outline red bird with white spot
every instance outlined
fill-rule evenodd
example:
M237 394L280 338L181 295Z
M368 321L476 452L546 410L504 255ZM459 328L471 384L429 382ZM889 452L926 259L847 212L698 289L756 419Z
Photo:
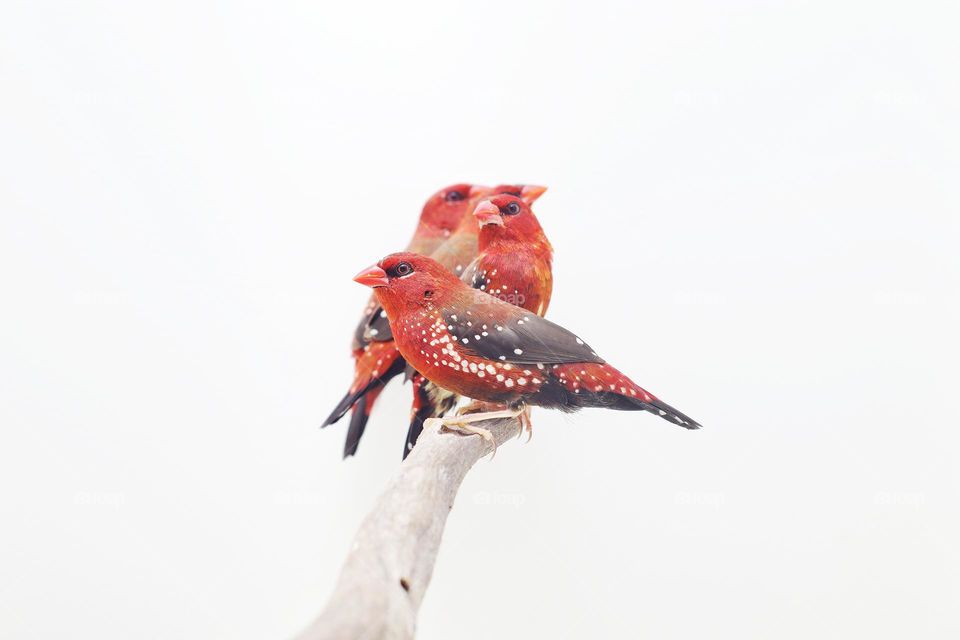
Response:
M355 364L353 381L348 391L321 427L336 423L349 409L353 411L344 448L344 458L354 454L376 400L387 382L405 370L405 364L394 345L385 316L375 298L372 296L354 333L352 349ZM489 192L489 188L468 184L456 184L437 191L424 204L415 232L406 249L414 253L431 254L450 241L457 230L463 226L464 219L471 220L470 214L476 202ZM463 259L469 261L476 254L476 232L471 228L472 236L463 243L467 253Z
M501 300L543 316L549 304L552 291L552 248L531 206L546 191L546 187L534 185L499 185L489 198L478 203L472 215L479 229L478 242L479 254L462 273L461 280L479 291L485 291ZM457 395L414 377L415 400L404 448L404 458L411 451L422 431L425 419L440 416L454 406L458 399ZM524 420L529 429L530 420Z
M354 280L371 288L387 313L397 348L410 365L438 386L479 401L507 404L508 410L442 419L444 426L490 438L490 433L469 424L495 417L518 417L526 404L574 412L585 407L648 411L687 429L698 429L701 425L640 387L617 369L609 365L577 336L556 324L467 285L432 259L410 253L394 253L357 275Z
M470 184L457 184L438 191L424 205L417 229L407 248L411 252L430 256L459 276L477 255L479 226L471 213L479 200L491 194L508 193L526 197L532 202L545 190L540 187L502 184L492 189ZM348 391L321 426L325 427L336 422L348 411L353 411L344 447L344 458L355 454L376 399L389 381L406 370L406 364L395 346L386 314L372 296L354 333L352 350L355 362L354 379ZM425 403L427 398L422 381L414 380L414 421L437 415L450 407L450 400L435 408Z
M500 299L543 316L549 304L552 291L552 247L530 206L533 200L529 197L505 194L493 196L477 205L472 214L480 225L478 257L467 269L462 279L474 288L488 293ZM546 189L538 186L537 197Z

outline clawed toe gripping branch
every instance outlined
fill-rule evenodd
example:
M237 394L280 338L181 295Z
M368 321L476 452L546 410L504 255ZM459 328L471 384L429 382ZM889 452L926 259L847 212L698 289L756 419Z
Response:
M430 428L438 429L441 433L447 431L455 432L467 435L477 435L492 446L491 459L495 456L497 448L497 441L489 430L474 425L473 423L488 421L496 419L511 419L518 418L519 432L522 433L525 422L524 417L528 412L522 407L479 413L465 413L450 417L428 419L425 424Z

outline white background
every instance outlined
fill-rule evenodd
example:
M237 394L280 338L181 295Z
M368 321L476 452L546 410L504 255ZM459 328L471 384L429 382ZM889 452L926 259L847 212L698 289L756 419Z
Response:
M960 95L958 12L951 2L801 2L389 3L5 2L0 8L0 271L2 275L0 636L7 638L287 638L306 625L323 606L360 519L399 462L410 389L396 384L385 393L355 460L339 460L346 425L316 429L349 384L349 336L367 295L350 276L405 243L426 195L452 181L526 181L551 187L535 207L556 249L553 319L576 331L613 364L706 426L691 434L648 415L587 411L571 417L538 411L531 444L511 444L473 470L459 495L420 620L421 639L630 637L673 638L956 638L960 633L960 492L957 375Z

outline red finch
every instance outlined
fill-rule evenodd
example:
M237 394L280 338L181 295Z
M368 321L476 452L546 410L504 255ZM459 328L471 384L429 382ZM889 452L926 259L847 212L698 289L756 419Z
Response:
M352 348L355 365L354 379L348 391L321 427L337 422L350 408L354 408L344 448L344 457L354 454L376 399L386 383L406 368L394 345L387 321L375 297L372 296L354 333ZM442 189L431 196L424 205L416 230L407 247L408 251L421 254L429 254L448 241L469 214L476 199L488 192L486 188L468 184L456 184ZM473 257L471 252L466 259Z
M513 190L502 184L498 189L501 195L494 195L478 204L472 213L479 227L478 256L463 272L461 280L477 290L484 291L502 300L543 316L548 306L552 290L552 248L531 208L532 204L546 191L546 187L530 185L518 186ZM424 380L417 375L414 379L415 400L404 449L404 457L412 450L427 418L440 416L456 404L458 396Z
M481 436L492 442L491 433L470 423L494 418L519 416L526 406L541 406L571 412L584 407L599 407L620 410L645 410L687 429L698 429L701 425L648 392L598 356L583 340L557 324L468 286L432 259L410 253L394 253L355 276L357 282L373 288L378 301L386 310L397 348L408 363L436 385L476 400L507 405L505 410L441 419L444 427Z

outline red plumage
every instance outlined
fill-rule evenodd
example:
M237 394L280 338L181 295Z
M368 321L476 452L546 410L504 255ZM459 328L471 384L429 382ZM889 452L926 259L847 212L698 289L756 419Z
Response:
M496 189L504 191L477 204L472 214L479 226L478 246L479 250L477 257L462 273L461 280L476 290L485 291L500 300L528 310L542 316L548 307L552 291L552 247L531 208L532 204L546 191L545 187L531 185L517 186L517 191L512 191L503 185ZM427 418L440 416L457 404L458 396L419 379L415 392L416 409L412 411L404 449L404 457L412 450Z
M436 385L472 399L515 406L532 405L574 411L584 407L603 407L621 410L646 410L688 429L700 428L698 423L656 398L598 356L582 339L560 326L467 285L431 259L409 253L392 254L357 276L356 280L371 287L387 314L397 347L407 362Z
M344 457L354 454L376 399L385 384L392 378L404 371L405 364L393 344L386 318L381 315L382 309L372 295L354 332L352 351L355 365L353 381L348 391L325 421L322 427L335 423L348 411L354 409L344 449ZM415 232L407 247L408 251L423 254L433 253L442 245L450 240L465 218L469 219L473 204L489 190L469 184L456 184L437 191L424 204ZM472 239L462 243L468 253L463 259L469 261L476 251L476 234L472 233Z
M355 364L353 381L348 391L321 426L325 427L336 422L348 411L353 410L344 449L344 457L354 455L377 397L387 383L405 370L406 364L394 345L388 321L375 297L371 296L354 334L352 349ZM467 184L457 184L438 191L425 203L416 231L407 248L409 252L428 255L452 272L461 274L477 254L479 227L476 219L470 214L478 201L489 194L514 193L520 196L527 187L520 185L499 185L493 189ZM415 401L420 403L419 411L414 410L414 421L436 416L449 406L449 401L432 406L421 385L414 384Z

